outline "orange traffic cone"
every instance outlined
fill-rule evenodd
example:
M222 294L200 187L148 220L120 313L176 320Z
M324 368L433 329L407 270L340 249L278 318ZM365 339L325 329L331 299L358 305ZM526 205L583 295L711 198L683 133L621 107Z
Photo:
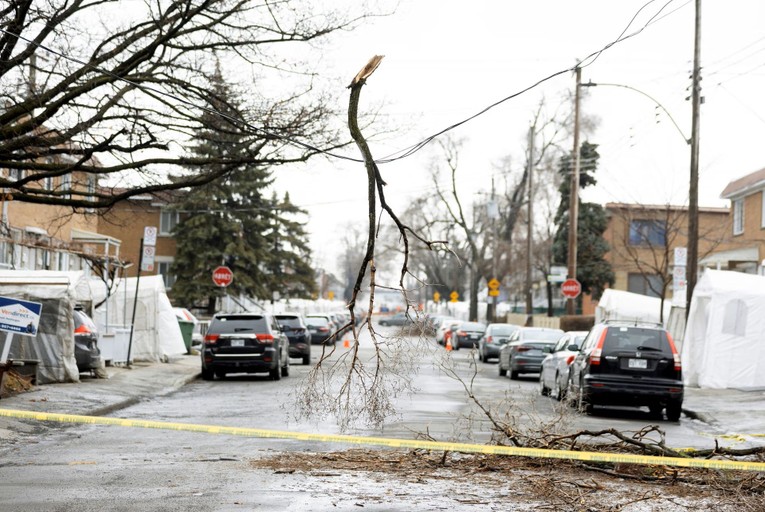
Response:
M445 348L447 352L452 351L452 346L450 338L447 338L445 344Z
M347 338L345 338L343 343L343 347L347 349L350 348L350 340Z

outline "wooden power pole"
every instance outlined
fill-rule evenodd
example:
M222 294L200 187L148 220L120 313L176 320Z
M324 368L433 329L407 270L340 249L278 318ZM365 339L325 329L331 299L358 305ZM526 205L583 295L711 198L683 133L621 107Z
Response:
M692 79L692 124L690 169L688 239L686 287L686 319L689 312L693 291L696 285L698 269L698 239L699 235L698 214L698 178L699 156L699 132L701 96L700 91L700 64L701 0L695 0L695 28L694 59Z
M580 164L579 130L580 116L581 68L577 66L575 73L576 82L575 89L574 121L573 166L571 175L569 221L568 246L568 279L577 279L577 242L578 220L578 196ZM566 310L568 315L574 315L576 312L576 299L567 298Z

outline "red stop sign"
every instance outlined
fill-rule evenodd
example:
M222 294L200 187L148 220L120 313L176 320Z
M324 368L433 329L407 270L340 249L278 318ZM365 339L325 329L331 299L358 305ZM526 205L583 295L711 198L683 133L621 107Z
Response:
M575 299L580 295L581 291L581 285L577 279L569 278L562 283L561 287L561 291L564 297L571 299Z
M231 284L233 280L233 273L229 267L225 266L220 266L213 270L212 279L215 285L221 287L225 287Z

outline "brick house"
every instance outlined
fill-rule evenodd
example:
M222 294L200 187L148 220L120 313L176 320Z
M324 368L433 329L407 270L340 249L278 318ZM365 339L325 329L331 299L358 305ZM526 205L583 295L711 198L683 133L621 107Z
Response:
M731 245L723 250L717 251L700 261L706 267L729 270L734 270L747 273L765 275L765 168L729 182L721 194L721 198L731 200L730 209L731 224L727 235L732 239Z
M124 273L128 277L136 277L138 270L141 241L144 234L144 227L157 227L157 237L155 249L155 262L152 270L143 270L142 275L162 275L167 289L172 288L175 278L169 271L176 252L176 243L171 233L179 219L179 212L167 208L175 194L171 192L138 195L118 203L104 213L99 223L99 232L122 241L122 257L131 264Z
M75 211L67 207L37 204L5 200L0 196L3 228L0 232L0 268L13 269L66 271L84 271L87 275L120 265L120 240L99 232L99 217L94 210ZM52 189L70 189L86 184L89 188L94 182L93 177L78 173L49 179L39 185Z
M612 248L605 258L611 263L615 276L614 289L658 297L662 288L666 288L665 298L671 298L674 261L674 248L687 246L688 210L685 206L609 203L605 206L608 217L608 226L603 236ZM702 260L717 251L730 248L732 243L730 239L731 221L728 208L699 207L699 256Z

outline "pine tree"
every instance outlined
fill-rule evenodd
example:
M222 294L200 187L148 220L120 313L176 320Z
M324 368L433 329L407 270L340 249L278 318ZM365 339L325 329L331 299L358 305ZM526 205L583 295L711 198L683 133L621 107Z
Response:
M583 292L591 294L594 299L598 300L606 287L613 285L615 277L610 264L604 257L611 248L602 236L607 227L607 219L605 209L599 204L580 201L578 211L577 234L577 279L581 284ZM569 155L561 160L559 172L564 177L559 188L561 199L555 218L557 228L553 245L553 257L557 264L566 265L568 257L568 242L571 183L570 175L574 160ZM580 149L580 162L579 189L596 184L595 172L599 157L596 144L584 142Z
M204 187L186 192L174 205L182 213L174 232L177 250L171 271L177 276L172 292L177 303L193 307L205 307L209 313L214 313L215 299L225 293L261 298L270 297L270 272L272 253L266 237L276 219L271 201L263 197L264 190L272 183L271 170L264 165L256 166L244 163L250 152L255 151L262 141L244 132L232 119L242 119L240 102L224 79L218 67L212 77L208 93L209 109L200 114L204 128L195 134L196 145L192 149L192 154L203 156L213 155L226 157L220 165L228 167L225 177ZM212 270L220 264L227 264L234 273L234 280L226 290L216 287L211 278ZM189 164L188 168L191 172L202 170Z
M272 290L277 291L284 297L310 298L317 290L314 268L310 265L310 251L303 223L296 221L293 217L307 213L292 203L287 191L282 200L278 201L276 195L272 195L272 202L278 215L274 217L274 222L269 239L270 245L273 249L270 268Z

